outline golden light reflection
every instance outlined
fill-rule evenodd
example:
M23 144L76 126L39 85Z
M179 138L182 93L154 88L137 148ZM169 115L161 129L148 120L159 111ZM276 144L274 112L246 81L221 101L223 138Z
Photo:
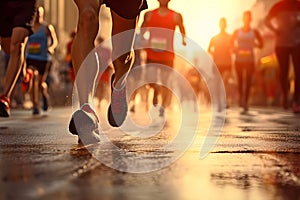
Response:
M187 36L195 41L201 45L205 50L211 37L216 34L219 30L218 25L219 18L223 17L227 18L228 24L228 31L231 32L236 28L241 25L242 12L251 8L256 0L210 0L212 1L204 0L170 0L169 8L181 13L183 17L187 32ZM148 5L150 10L157 8L159 4L157 0L148 0ZM143 12L141 18L143 20Z

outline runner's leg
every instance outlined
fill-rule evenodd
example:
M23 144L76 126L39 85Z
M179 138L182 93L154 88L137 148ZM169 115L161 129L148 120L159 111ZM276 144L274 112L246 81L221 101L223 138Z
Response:
M251 89L253 75L255 71L254 63L250 62L251 63L247 63L245 67L246 67L246 70L245 85L246 83L245 88L245 95L244 110L247 110L248 108L248 102Z
M276 55L279 63L280 71L280 82L282 91L283 99L283 106L286 110L288 107L288 80L289 62L289 52L287 48L281 47L276 47Z
M293 99L294 103L296 103L299 107L300 105L300 45L299 45L293 49L292 53L292 57L294 69L295 75L295 89Z
M114 86L116 87L120 87L125 83L125 79L127 76L129 71L133 64L134 58L134 54L132 50L134 36L135 32L134 29L136 28L138 17L135 18L137 19L127 19L123 18L118 15L113 11L111 11L112 19L113 23L112 32L112 36L128 30L133 30L128 33L130 34L125 34L126 38L122 37L114 37L112 38L113 54L113 63L115 71L115 77ZM126 53L122 55L117 58L115 56L119 54L119 52L124 52Z
M4 89L2 95L7 96L9 99L13 90L20 73L23 65L24 64L25 52L25 46L29 32L28 29L26 29L21 27L17 27L13 29L13 30L11 38L1 38L1 45L6 53L10 54L10 58L8 64L6 76Z
M94 55L90 56L87 62L83 63L85 59L94 48L94 41L97 35L99 27L99 10L101 5L99 1L91 0L74 0L78 8L79 12L79 17L77 29L77 32L73 41L72 50L72 60L75 73L76 76L77 74L80 68L84 66L84 70L80 71L80 76L76 77L76 84L78 92L80 106L88 102L89 98L89 94L93 96L95 84L94 81L97 76L98 68L96 64L96 59Z

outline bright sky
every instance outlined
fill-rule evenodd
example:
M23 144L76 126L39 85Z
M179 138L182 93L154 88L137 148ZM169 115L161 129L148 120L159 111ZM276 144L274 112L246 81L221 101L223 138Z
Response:
M236 28L241 25L241 17L244 10L250 9L253 4L256 0L171 0L170 5L169 3L170 8L182 14L184 22L186 28L187 36L199 44L205 49L207 48L209 40L213 35L217 34L219 30L218 25L219 18L223 17L227 18L228 26L228 31L231 32ZM157 0L147 0L149 9L153 9L157 8L159 4Z

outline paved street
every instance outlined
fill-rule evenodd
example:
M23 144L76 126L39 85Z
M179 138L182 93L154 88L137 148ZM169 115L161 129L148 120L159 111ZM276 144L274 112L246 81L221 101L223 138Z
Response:
M217 143L208 155L200 160L200 152L207 137L206 133L210 125L210 115L208 111L201 111L199 127L191 122L195 113L188 118L180 120L177 112L167 112L168 117L163 129L159 131L158 136L139 138L129 134L136 134L134 130L124 129L129 135L120 135L118 129L102 124L103 131L110 134L110 139L120 148L127 151L117 154L109 145L103 144L87 149L77 143L77 137L69 134L67 128L72 110L71 107L55 108L46 116L33 117L30 110L13 110L11 119L0 118L0 199L99 199L112 200L153 199L188 200L211 199L236 199L240 200L249 199L262 200L300 199L300 116L277 108L264 109L260 108L251 108L248 114L241 114L239 108L232 108L228 110L223 130L218 134L209 137L216 137ZM178 132L178 128L183 127L184 133L188 134L196 126L196 136L192 144L182 156L162 169L153 170L167 159L173 157L175 151L160 150L161 147L170 142L171 135ZM139 112L131 115L141 126L146 126L147 119L143 113ZM127 171L133 170L132 165L142 172L143 168L148 173L128 173ZM154 130L156 126L149 126L148 131ZM124 170L119 172L116 168Z

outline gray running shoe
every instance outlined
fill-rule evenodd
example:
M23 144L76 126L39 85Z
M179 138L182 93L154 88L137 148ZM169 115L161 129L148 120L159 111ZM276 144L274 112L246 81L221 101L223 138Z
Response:
M118 127L122 125L127 115L128 105L127 106L126 93L126 85L122 86L122 88L120 89L114 89L113 86L114 75L112 75L111 82L111 103L108 109L108 120L110 125L114 127Z
M82 141L84 145L93 144L100 142L100 139L98 127L98 122L95 116L91 113L86 112L80 109L75 112L74 113L69 124L69 130L72 134L77 135L78 135L80 140Z

